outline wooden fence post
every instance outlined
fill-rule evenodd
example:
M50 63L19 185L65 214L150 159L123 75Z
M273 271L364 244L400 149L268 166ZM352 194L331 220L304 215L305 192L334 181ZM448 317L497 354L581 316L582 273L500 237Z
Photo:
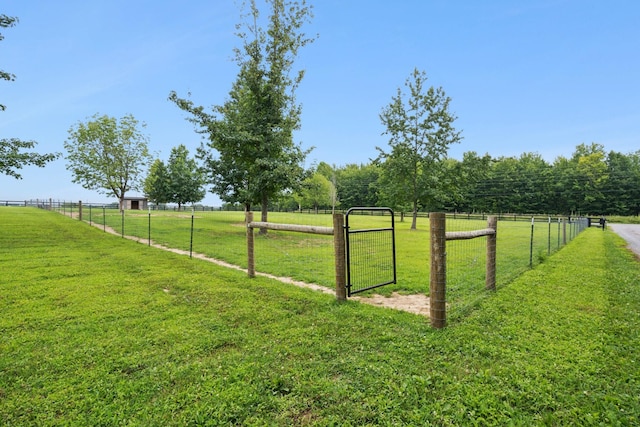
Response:
M79 208L79 212L78 217L79 221L82 221L83 213L83 207L81 199L78 203Z
M254 247L254 233L253 228L248 225L253 221L253 213L249 211L246 214L246 224L247 228L246 232L247 238L247 247L248 259L247 272L249 277L251 278L255 277L255 270Z
M486 280L485 289L490 290L496 290L496 258L497 236L497 216L488 216L487 228L493 229L496 233L487 235L487 243L486 266Z
M336 299L340 301L346 300L346 286L345 243L344 222L344 218L343 214L333 214L333 230L334 242L335 264L336 294Z
M565 218L563 218L562 238L563 246L567 244L567 235L566 231L567 227L567 219Z
M445 213L430 213L430 256L431 260L430 265L430 318L431 326L435 328L443 328L446 324L446 221Z

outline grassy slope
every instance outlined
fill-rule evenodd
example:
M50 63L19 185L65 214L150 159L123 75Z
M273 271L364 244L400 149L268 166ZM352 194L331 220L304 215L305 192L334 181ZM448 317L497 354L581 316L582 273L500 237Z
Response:
M332 297L262 279L247 280L245 275L120 239L52 213L19 208L0 208L0 408L0 425L67 424L92 425L174 425L197 424L281 425L478 424L614 424L631 425L639 422L640 371L636 352L639 347L640 266L621 247L621 240L609 232L590 229L555 256L482 302L480 308L441 331L430 330L426 318L353 303L337 304Z

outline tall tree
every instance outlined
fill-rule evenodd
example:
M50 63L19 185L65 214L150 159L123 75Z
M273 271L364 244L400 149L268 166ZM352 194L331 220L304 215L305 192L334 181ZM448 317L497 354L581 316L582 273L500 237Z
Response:
M442 88L426 87L427 76L425 72L415 69L404 85L410 90L406 95L400 87L389 105L383 109L380 118L387 131L383 133L389 136L389 153L377 147L380 153L378 160L382 166L382 181L387 198L396 206L410 205L413 213L411 229L416 229L417 211L422 207L434 206L443 195L443 188L440 183L444 177L445 163L449 146L461 140L460 132L455 130L453 123L457 117L449 111L450 100Z
M123 201L127 192L131 190L138 190L141 184L143 174L151 160L148 148L148 138L138 128L146 125L141 124L131 115L127 115L118 120L112 117L97 114L85 123L80 122L69 129L69 136L64 145L67 152L68 167L73 175L73 182L81 184L84 188L115 196L120 201L120 210L124 207Z
M307 6L305 1L265 0L271 11L265 27L260 25L260 14L255 0L250 0L246 22L237 26L242 47L235 49L235 60L241 69L224 105L213 106L213 112L209 113L188 99L179 98L175 92L170 93L169 99L191 115L190 119L210 141L200 147L198 156L204 162L212 189L225 202L244 204L246 209L250 209L252 204L260 204L262 209L262 220L267 222L267 211L270 199L279 196L285 189L296 189L304 177L303 162L307 154L293 139L293 132L300 127L301 106L295 100L295 91L305 74L302 70L295 72L293 66L299 50L313 40L301 31L302 26L312 18L311 7Z
M629 205L629 209L626 214L638 216L640 213L640 150L628 154L630 166L629 174L631 178L630 180L631 184L630 188L631 198Z
M569 214L599 214L605 211L605 195L603 191L608 180L606 157L604 147L600 144L578 144L571 158L559 157L554 161L552 173L554 177L554 182L553 186L556 190L555 194L565 206L565 212Z
M380 175L380 167L375 163L367 164L349 164L337 170L337 182L336 184L338 196L341 204L344 208L357 207L378 206L379 202L379 190L378 186Z
M335 192L335 188L331 182L321 173L316 171L314 174L304 180L300 189L295 197L301 207L307 207L312 208L317 212L320 207L332 206L332 196Z
M332 209L332 213L335 213L335 209L340 203L337 191L337 172L336 167L324 162L319 163L316 172L321 174L328 180L330 184L329 189L329 194L330 204Z
M150 167L149 173L145 179L143 186L143 190L146 197L157 205L170 202L171 198L171 191L169 187L169 180L167 168L163 161L157 158Z
M188 203L196 203L203 199L206 193L204 186L205 181L202 173L196 162L196 160L188 157L189 153L186 147L182 144L177 147L172 148L167 167L168 173L168 186L171 197L169 201L178 204L178 210L184 205Z
M550 165L537 153L526 152L520 155L515 164L515 176L519 178L507 192L514 196L512 212L529 213L544 212L550 192L551 182L550 180L551 176Z
M59 153L43 154L21 151L24 149L31 149L38 143L34 141L23 141L17 138L2 138L0 141L0 174L11 176L17 179L22 179L22 175L16 171L27 165L34 165L40 167L44 167L47 163L56 159L61 155ZM9 28L15 26L18 21L18 17L11 17L4 14L0 14L0 28ZM0 69L0 80L4 80L11 81L15 80L15 75ZM4 111L7 107L0 103L0 111ZM5 38L0 32L0 41Z
M481 157L474 151L464 152L462 161L458 161L451 159L449 163L449 180L453 182L451 194L451 205L457 210L470 212L477 211L487 211L485 200L481 195L482 187L488 178L492 162L492 158L487 154Z
M634 215L634 206L640 203L640 171L634 171L634 167L633 154L627 155L612 151L607 156L607 173L609 178L605 184L603 190L606 200L606 210L600 214L608 214L617 213L621 215Z

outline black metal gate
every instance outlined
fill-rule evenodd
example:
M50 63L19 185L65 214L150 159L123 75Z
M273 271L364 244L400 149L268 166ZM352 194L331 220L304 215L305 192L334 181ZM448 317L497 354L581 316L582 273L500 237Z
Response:
M394 214L392 209L388 208L364 207L355 207L348 210L345 217L346 240L347 280L346 288L348 296L371 289L382 286L396 283L395 229Z

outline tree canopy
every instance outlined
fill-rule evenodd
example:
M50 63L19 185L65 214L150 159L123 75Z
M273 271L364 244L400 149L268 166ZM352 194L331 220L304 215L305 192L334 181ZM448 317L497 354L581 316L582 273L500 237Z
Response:
M119 201L122 210L124 197L128 191L140 189L144 173L151 160L148 148L148 139L139 128L146 126L139 123L131 114L118 119L105 115L97 114L85 123L80 122L68 130L69 136L64 145L67 152L67 166L73 175L73 182L81 184L84 188L115 196Z
M305 179L302 184L295 197L300 207L306 207L313 208L316 212L321 207L331 206L333 209L335 201L335 188L331 181L324 175L317 171Z
M389 152L377 147L380 154L378 158L382 172L382 194L386 202L397 208L410 207L413 213L412 229L416 228L417 211L422 207L434 208L439 200L443 198L443 191L446 187L445 162L449 146L461 140L460 132L455 130L452 123L458 118L449 111L450 100L442 88L426 87L427 76L425 72L415 69L404 85L410 92L405 94L400 87L389 105L385 107L380 115L381 122L386 128L385 134L389 136Z
M4 14L0 14L0 28L9 28L15 26L18 21L18 17L11 17ZM0 79L3 80L11 81L15 80L15 75L0 69ZM0 111L4 111L6 108L6 106L0 103ZM0 41L4 40L4 36L0 32Z
M28 165L34 165L40 167L44 167L47 163L56 159L59 157L59 153L45 154L40 154L33 152L24 152L23 149L32 149L37 143L34 141L25 141L15 138L0 139L0 173L5 175L12 176L17 179L21 179L22 175L17 171Z
M26 152L22 149L31 149L38 143L34 141L23 141L17 138L2 138L0 141L0 174L11 176L19 180L23 176L17 171L28 165L34 165L40 167L44 167L47 163L56 159L61 155L58 153L44 154L40 154L33 152ZM18 17L11 17L4 14L0 14L0 28L6 28L13 27L18 21ZM0 69L0 80L4 80L11 81L15 80L15 75ZM4 111L7 107L0 103L0 111ZM0 42L5 38L0 32Z
M205 182L203 174L201 170L198 166L195 159L189 157L189 153L186 147L182 143L179 146L172 148L167 166L159 159L155 160L144 183L144 191L148 198L158 204L165 203L174 203L178 204L178 211L184 205L188 203L196 203L203 199L206 193L204 186Z
M422 207L421 211L438 210L456 212L580 215L640 215L640 150L626 154L614 151L607 152L602 144L578 144L570 156L560 156L550 163L537 153L525 152L518 156L493 157L488 154L481 155L472 151L464 153L461 160L447 158L443 163L440 181L433 184L440 186L440 195L435 205ZM378 206L389 205L387 181L383 167L378 160L367 164L349 164L342 166L331 166L321 162L317 168L310 169L311 176L335 177L336 196L342 210L357 206ZM316 197L317 205L302 191L295 195L302 208L330 209L331 205L327 197ZM397 210L409 213L413 207L409 204L392 206Z
M161 159L156 159L152 164L149 170L149 173L145 179L143 187L144 194L149 200L157 205L162 204L169 203L171 199L171 191L169 187L169 174L165 164Z
M250 0L246 22L237 25L241 46L235 50L235 59L240 69L225 103L214 107L211 113L205 111L204 107L195 105L191 100L178 97L173 91L168 98L191 115L189 119L208 140L198 151L198 156L203 162L212 191L220 196L223 201L230 203L242 203L248 210L254 203L262 206L262 220L266 221L269 201L286 190L295 190L304 177L303 162L308 152L293 140L293 132L299 128L301 108L295 99L295 92L305 73L301 70L295 72L293 65L299 50L311 41L300 29L312 16L311 8L303 1L267 0L266 4L271 8L266 27L260 25L260 14L255 0Z

